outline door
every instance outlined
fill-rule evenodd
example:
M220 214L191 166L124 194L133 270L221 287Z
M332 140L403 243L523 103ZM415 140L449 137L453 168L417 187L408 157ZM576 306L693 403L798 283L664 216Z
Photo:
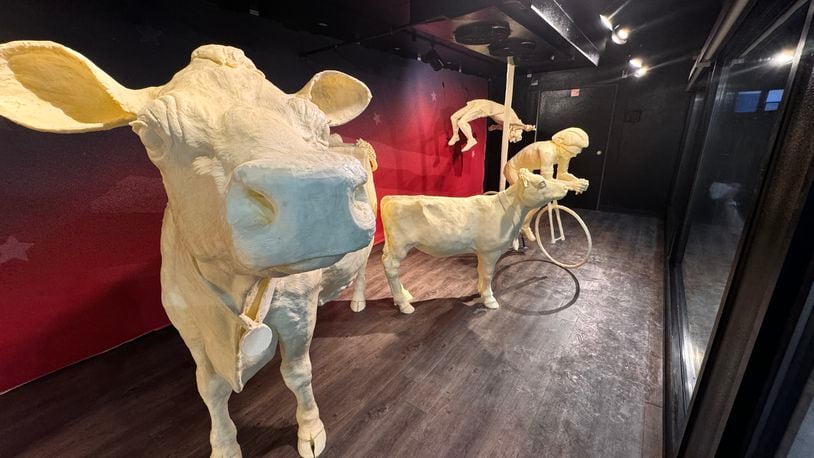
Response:
M590 180L589 190L581 194L569 193L562 201L563 205L578 208L597 209L599 205L606 154L616 98L617 85L584 87L577 89L542 91L538 110L536 141L550 140L552 135L561 130L570 127L580 127L588 133L590 146L572 160L569 166L569 172L578 177Z

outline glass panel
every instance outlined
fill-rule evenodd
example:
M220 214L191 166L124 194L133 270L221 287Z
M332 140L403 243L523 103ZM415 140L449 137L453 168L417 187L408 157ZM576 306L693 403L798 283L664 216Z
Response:
M764 111L773 111L777 110L782 99L784 91L783 89L774 89L768 91L765 104Z
M725 62L691 198L687 242L683 258L682 270L690 341L687 349L691 360L686 362L692 370L688 382L693 385L699 371L736 256L743 229L757 198L774 140L774 133L781 116L783 93L792 65L794 49L802 30L805 9L801 9L784 24L742 56Z
M737 94L734 111L737 113L749 113L756 112L761 97L762 91L739 91Z

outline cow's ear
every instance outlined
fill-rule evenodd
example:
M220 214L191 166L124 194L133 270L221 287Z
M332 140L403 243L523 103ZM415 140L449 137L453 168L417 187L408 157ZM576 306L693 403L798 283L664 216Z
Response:
M135 119L137 113L157 94L158 88L132 90L122 86L82 55L57 43L46 41L15 41L0 45L0 115L31 129L48 132L69 133L105 130L124 125Z
M329 70L315 74L311 79L296 95L303 97L315 104L325 113L330 126L336 126L344 124L356 118L368 105L372 97L371 92L365 84L353 77L341 72Z

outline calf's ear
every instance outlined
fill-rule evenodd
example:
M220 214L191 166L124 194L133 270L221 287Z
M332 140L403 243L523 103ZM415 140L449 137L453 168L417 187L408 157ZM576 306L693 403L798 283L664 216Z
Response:
M529 185L529 176L530 172L526 168L522 168L518 171L518 175L522 181L523 187L528 187Z
M338 126L346 123L357 117L368 105L372 97L371 92L365 84L353 77L338 71L329 70L315 74L311 79L296 95L305 98L315 104L327 117L329 126Z
M57 43L46 41L14 41L0 45L0 115L16 123L35 130L59 133L71 133L106 130L125 125L136 118L136 114L158 93L158 87L135 90L125 88L79 53Z

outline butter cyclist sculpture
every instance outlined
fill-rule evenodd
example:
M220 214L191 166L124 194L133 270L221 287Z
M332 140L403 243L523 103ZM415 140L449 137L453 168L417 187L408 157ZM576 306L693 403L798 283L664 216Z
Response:
M553 201L540 211L528 215L521 230L526 239L537 242L543 253L555 263L564 267L578 267L587 261L592 246L590 234L583 220L572 210ZM589 138L586 132L579 128L571 127L555 133L550 141L535 142L523 148L507 162L503 172L509 184L514 184L518 178L518 170L525 168L531 170L539 169L542 176L550 180L555 179L553 165L557 165L556 179L569 190L578 194L587 190L590 181L575 176L568 171L570 161L589 145ZM547 212L549 217L551 244L565 239L561 216L561 211L573 216L585 234L588 246L587 252L575 262L560 261L551 256L546 249L539 234L539 223L542 215ZM536 214L535 233L530 228L531 220Z

